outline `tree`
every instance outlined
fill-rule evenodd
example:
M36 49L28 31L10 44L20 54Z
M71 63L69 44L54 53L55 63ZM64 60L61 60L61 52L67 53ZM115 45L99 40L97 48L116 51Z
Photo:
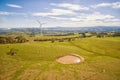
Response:
M6 37L7 44L8 43L15 43L15 39L12 37Z
M54 43L55 41L55 39L51 39L51 43Z
M86 36L86 34L84 33L82 33L82 37L85 38Z
M71 41L71 38L68 38L68 41Z
M17 39L18 44L19 43L23 43L29 41L22 36L18 36L14 39Z
M3 44L7 42L5 37L0 37L0 43L2 43Z
M30 37L35 37L35 32L31 32L30 35Z
M18 53L16 52L19 50L13 48L11 49L9 50L11 51L7 52L7 54L12 56Z

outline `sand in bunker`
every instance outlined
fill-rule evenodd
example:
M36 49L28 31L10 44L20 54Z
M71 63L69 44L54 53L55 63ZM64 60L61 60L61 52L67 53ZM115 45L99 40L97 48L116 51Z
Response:
M61 57L56 60L58 62L64 64L73 64L82 62L84 59L82 57L74 55L68 55Z

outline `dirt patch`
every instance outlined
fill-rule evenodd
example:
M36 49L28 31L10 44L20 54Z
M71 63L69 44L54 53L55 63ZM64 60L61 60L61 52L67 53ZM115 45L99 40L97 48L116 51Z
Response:
M84 58L78 55L74 54L70 54L70 55L63 56L58 58L58 59L55 60L58 62L64 64L74 64L79 63L84 61Z

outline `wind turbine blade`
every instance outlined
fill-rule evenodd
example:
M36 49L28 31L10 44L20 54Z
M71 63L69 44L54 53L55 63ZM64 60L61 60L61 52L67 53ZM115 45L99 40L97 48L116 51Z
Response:
M41 24L45 24L47 23L43 23Z
M42 23L38 20L35 20L40 24Z

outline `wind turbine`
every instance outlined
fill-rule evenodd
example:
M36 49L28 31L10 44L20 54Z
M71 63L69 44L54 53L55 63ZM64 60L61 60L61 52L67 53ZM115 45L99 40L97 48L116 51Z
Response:
M35 20L39 23L40 33L41 37L43 35L42 32L42 26L47 23L42 23L38 20Z

